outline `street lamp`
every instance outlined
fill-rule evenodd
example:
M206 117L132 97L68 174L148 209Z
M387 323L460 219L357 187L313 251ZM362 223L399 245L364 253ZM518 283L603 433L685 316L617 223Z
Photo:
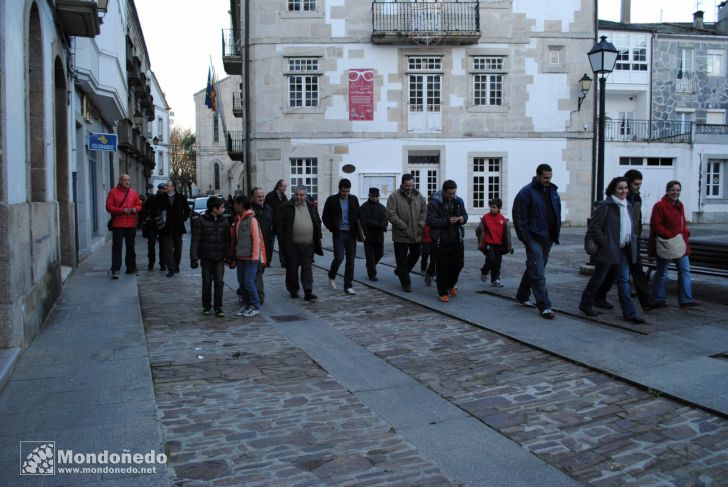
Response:
M152 140L152 141L155 146L159 144L159 139L156 135Z
M592 81L592 79L585 73L578 83L579 83L580 90L582 94L578 99L578 112L580 110L582 103L590 89Z
M588 54L589 61L592 69L595 75L599 75L599 105L597 165L596 169L595 200L601 198L603 193L604 177L605 109L605 98L606 76L614 70L618 52L614 45L608 42L606 36L601 36L599 41Z

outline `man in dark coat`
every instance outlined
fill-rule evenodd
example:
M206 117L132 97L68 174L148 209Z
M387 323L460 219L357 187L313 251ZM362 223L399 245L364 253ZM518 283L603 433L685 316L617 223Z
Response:
M339 268L345 257L346 258L344 280L344 289L346 293L352 295L356 294L352 286L353 282L356 254L356 243L361 225L359 221L359 205L358 198L350 193L351 189L351 183L348 179L344 178L339 181L339 193L327 197L322 216L323 223L332 234L332 241L334 249L334 256L328 274L329 282L332 288L336 289L335 279Z
M159 230L161 261L166 267L168 272L166 276L170 278L180 271L180 266L182 251L182 235L186 233L185 222L189 217L191 211L186 199L183 195L176 192L176 183L170 180L166 184L167 193L156 195L155 200L156 211L160 220L164 222L164 226Z
M440 301L448 303L449 297L458 295L456 285L461 271L464 265L464 230L463 225L467 223L468 217L463 200L456 195L457 186L454 180L446 180L442 186L442 190L435 193L427 208L427 223L431 229L430 233L431 237L437 277L437 288Z
M515 298L525 306L531 306L529 299L532 290L542 317L548 319L555 318L548 295L545 276L545 268L552 245L559 242L561 214L561 204L557 186L551 183L552 169L548 164L540 164L537 168L537 174L530 183L520 190L513 203L513 222L518 238L524 243L527 258L526 267Z
M271 264L271 259L273 251L274 242L276 238L278 225L278 215L281 205L288 201L286 194L287 184L284 179L280 179L273 190L266 195L264 202L266 204L271 208L272 214L272 231L270 239L270 246L266 248L266 262L269 267ZM279 259L281 267L285 267L285 261L283 253L280 250L280 237L279 239Z
M305 294L304 299L308 301L314 300L318 297L312 293L313 279L312 267L314 254L323 255L321 243L322 234L321 229L321 220L316 210L307 199L307 190L306 186L298 185L294 191L294 197L280 207L277 224L277 233L279 240L279 251L283 254L286 264L286 286L292 298L299 298L299 266L300 268L300 281Z
M157 257L156 253L158 241L160 246L159 252L160 270L165 270L166 268L162 260L161 245L155 220L156 210L156 196L166 192L166 183L158 183L156 195L149 193L143 203L143 208L141 217L142 221L142 237L147 239L148 266L148 270L152 271Z
M223 283L225 260L229 250L229 241L230 237L228 220L223 217L224 207L224 202L221 198L210 197L207 202L207 211L193 222L190 250L191 267L195 270L200 262L202 269L202 296L203 314L207 315L211 314L213 303L215 315L219 317L225 317L222 307ZM212 286L214 282L214 304L212 298Z
M365 237L364 246L368 278L372 281L378 281L377 275L376 266L383 256L383 252L384 234L387 230L388 224L385 207L379 201L380 192L378 188L374 187L369 189L368 200L361 205L359 214Z
M273 230L273 213L271 207L265 203L265 195L264 190L260 187L256 187L251 190L251 207L260 226L267 258L270 254L269 248L272 249L273 244L272 240ZM265 296L264 290L263 274L266 267L259 261L256 277L256 286L261 306L264 302Z

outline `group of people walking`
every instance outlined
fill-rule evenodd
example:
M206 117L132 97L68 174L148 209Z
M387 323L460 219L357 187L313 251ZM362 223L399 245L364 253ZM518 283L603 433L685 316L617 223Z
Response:
M458 294L457 283L464 264L464 238L468 214L453 179L444 182L441 189L430 195L429 202L416 188L412 174L403 174L399 188L388 196L386 207L379 202L380 189L370 187L367 200L360 205L348 179L340 179L337 192L326 199L321 217L305 186L296 186L290 199L286 195L287 183L281 179L269 194L257 186L246 196L231 197L234 214L230 220L223 215L227 201L214 196L207 199L207 211L192 223L190 261L192 269L201 266L203 313L223 317L222 300L224 266L236 270L241 307L238 316L256 316L265 300L263 273L271 264L274 242L278 239L279 263L286 269L285 284L291 298L318 299L313 292L313 256L322 254L322 223L332 235L333 258L328 271L329 285L336 290L339 267L344 263L343 292L356 296L353 286L357 241L363 242L368 279L377 281L377 265L383 256L384 235L390 224L396 264L394 271L404 292L412 292L411 272L420 259L426 287L435 279L439 301L448 302ZM594 258L595 272L582 293L579 309L589 316L597 315L595 308L613 308L605 297L615 280L624 319L636 323L645 323L630 297L630 283L632 279L643 311L665 306L665 282L668 265L673 261L678 268L679 305L685 307L700 305L691 294L688 231L678 180L667 183L666 194L652 209L648 251L658 259L651 289L642 267L639 250L642 221L640 190L643 174L632 169L622 177L614 178L607 187L605 200L596 203L585 237L585 249ZM126 273L135 273L134 236L139 214L144 237L148 238L149 270L154 268L156 240L160 242L160 267L170 278L179 271L185 222L191 213L185 197L177 193L173 181L159 185L157 195L148 194L143 204L124 174L107 198L107 210L113 216L109 223L113 236L111 278L119 278L122 242L126 244ZM524 306L533 307L531 293L542 318L555 318L547 288L545 270L552 246L559 243L561 220L561 202L557 186L551 182L553 171L548 164L540 164L531 182L516 194L512 209L513 227L526 252L526 266L514 298ZM486 256L480 272L483 283L490 279L492 287L504 287L501 277L502 256L513 251L508 220L501 214L502 200L493 198L476 229L479 250Z

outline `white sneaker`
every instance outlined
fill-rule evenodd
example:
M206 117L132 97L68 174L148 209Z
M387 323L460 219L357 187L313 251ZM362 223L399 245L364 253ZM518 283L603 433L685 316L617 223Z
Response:
M239 311L235 313L235 316L247 316L246 314L250 308L249 306L243 306L245 307L241 307Z
M248 308L246 312L243 316L247 317L251 317L259 314L261 310L254 308L250 307L252 308Z
M352 289L354 288L349 288L345 289L345 292L350 295L354 295L358 294Z
M491 282L491 286L494 287L500 288L505 287L499 279Z
M329 283L332 289L336 290L337 288L337 287L336 283L334 279L329 279Z

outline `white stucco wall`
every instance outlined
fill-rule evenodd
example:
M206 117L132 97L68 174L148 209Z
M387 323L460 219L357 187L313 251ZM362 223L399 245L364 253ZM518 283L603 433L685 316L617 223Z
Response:
M570 23L574 22L574 14L581 9L581 0L561 0L557 2L526 0L513 0L513 12L525 14L526 17L535 21L535 31L544 31L545 21L554 20L561 21L563 28L567 28Z

